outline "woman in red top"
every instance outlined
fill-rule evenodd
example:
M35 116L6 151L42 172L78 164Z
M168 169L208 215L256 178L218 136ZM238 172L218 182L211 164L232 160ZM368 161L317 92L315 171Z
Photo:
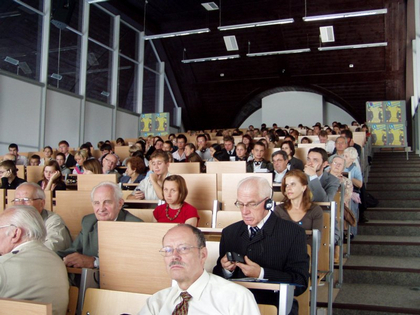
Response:
M154 217L154 222L167 223L185 223L196 227L198 224L199 216L196 208L185 202L188 192L184 178L178 175L170 175L163 180L163 197L166 203L155 208L153 213Z

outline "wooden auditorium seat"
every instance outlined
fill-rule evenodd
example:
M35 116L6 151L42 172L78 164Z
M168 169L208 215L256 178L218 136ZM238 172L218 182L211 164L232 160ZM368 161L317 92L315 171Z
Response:
M232 161L223 161L219 162L207 162L206 165L206 172L209 174L217 174L217 190L220 191L222 190L222 174L227 173L246 173L246 162L244 161L230 162Z
M31 301L4 298L0 298L0 314L18 314L41 315L52 315L52 304L50 303L48 304Z
M22 179L26 179L26 173L25 166L23 165L16 165L17 171L17 177L18 177Z
M42 180L43 175L42 173L44 166L27 166L26 169L27 178L27 182L32 182L37 183L41 180Z
M186 162L184 163L170 163L169 165L168 172L171 174L180 174L178 175L187 174L199 174L200 172L200 162Z
M53 192L51 191L44 191L45 195L45 209L48 210L53 211ZM9 190L11 189L7 190L6 207L13 205L13 203L12 201L15 197L15 190Z
M80 191L91 191L93 187L97 185L102 182L108 181L110 182L117 183L117 175L115 174L91 174L87 175L81 175L77 177L77 189Z

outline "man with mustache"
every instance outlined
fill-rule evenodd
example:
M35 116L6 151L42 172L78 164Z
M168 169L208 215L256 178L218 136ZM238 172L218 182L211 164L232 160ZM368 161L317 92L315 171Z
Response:
M235 314L241 315L246 314L260 314L258 306L251 292L247 289L239 285L207 272L203 269L208 255L204 235L199 229L187 224L180 224L169 230L163 238L163 247L160 251L163 256L170 277L176 281L176 285L158 292L148 299L146 306L145 305L138 315L163 314Z

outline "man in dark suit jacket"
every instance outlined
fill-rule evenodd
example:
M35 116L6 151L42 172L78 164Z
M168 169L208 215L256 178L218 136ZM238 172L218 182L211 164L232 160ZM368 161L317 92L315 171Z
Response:
M69 143L65 140L63 140L59 142L59 151L65 155L65 164L67 168L68 168L72 167L76 165L76 163L75 159L73 155L69 153Z
M229 156L231 161L235 161L236 156L235 143L234 138L231 136L225 136L223 139L223 144L224 148L223 151L225 151Z
M264 160L264 156L266 148L264 143L259 141L257 142L256 142L252 151L253 156L253 160L247 162L246 169L247 172L250 173L263 172L267 172L272 173L274 170L273 164L269 161Z
M308 285L309 269L309 260L306 247L306 237L304 229L292 222L282 220L270 211L271 186L266 179L257 177L249 177L238 183L238 188L236 205L241 211L243 221L235 223L223 229L220 244L219 257L213 272L225 278L236 278L251 277L286 283L293 283L298 285L295 290L295 295L299 295L305 291ZM253 291L258 303L278 305L278 296L267 291ZM245 263L229 261L225 252L235 252L245 257ZM297 306L292 310L292 314L297 314Z
M98 247L98 221L118 221L141 222L142 220L134 216L127 211L122 209L124 202L120 188L116 184L109 182L103 182L93 188L92 195L92 202L94 213L86 216L82 219L82 230L69 248L65 250L56 252L59 256L64 257L64 262L66 266L80 268L95 268L99 267Z
M309 187L313 195L313 202L328 202L333 201L336 194L340 185L339 179L328 172L324 172L324 168L328 165L328 154L324 149L320 148L313 148L308 151L307 161L304 170L309 178Z
M277 150L279 151L275 151L272 155L272 158L274 170L273 175L273 182L276 183L281 183L284 176L288 171L287 167L288 163L288 156L286 152L281 150Z

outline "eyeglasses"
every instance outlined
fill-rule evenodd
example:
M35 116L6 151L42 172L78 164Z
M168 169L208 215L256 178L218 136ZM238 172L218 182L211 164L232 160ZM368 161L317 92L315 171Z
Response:
M4 225L0 226L0 230L1 228L12 227L10 226L17 227L13 224L7 224L9 225Z
M254 209L264 201L268 199L269 198L264 198L264 199L258 202L244 204L244 203L237 201L233 204L237 207L237 208L242 209L245 207L252 208Z
M202 247L193 246L185 245L181 245L175 248L174 248L170 246L164 247L158 251L160 252L162 256L167 257L169 257L173 255L176 250L179 255L184 255L189 253L190 252L192 248L196 248L201 249Z
M26 198L16 198L12 200L13 203L17 203L21 202L25 204L27 204L32 201L38 200L42 200L42 198L30 198L24 197Z
M110 164L116 164L116 162L114 161L108 160L110 159L105 158L106 161Z

